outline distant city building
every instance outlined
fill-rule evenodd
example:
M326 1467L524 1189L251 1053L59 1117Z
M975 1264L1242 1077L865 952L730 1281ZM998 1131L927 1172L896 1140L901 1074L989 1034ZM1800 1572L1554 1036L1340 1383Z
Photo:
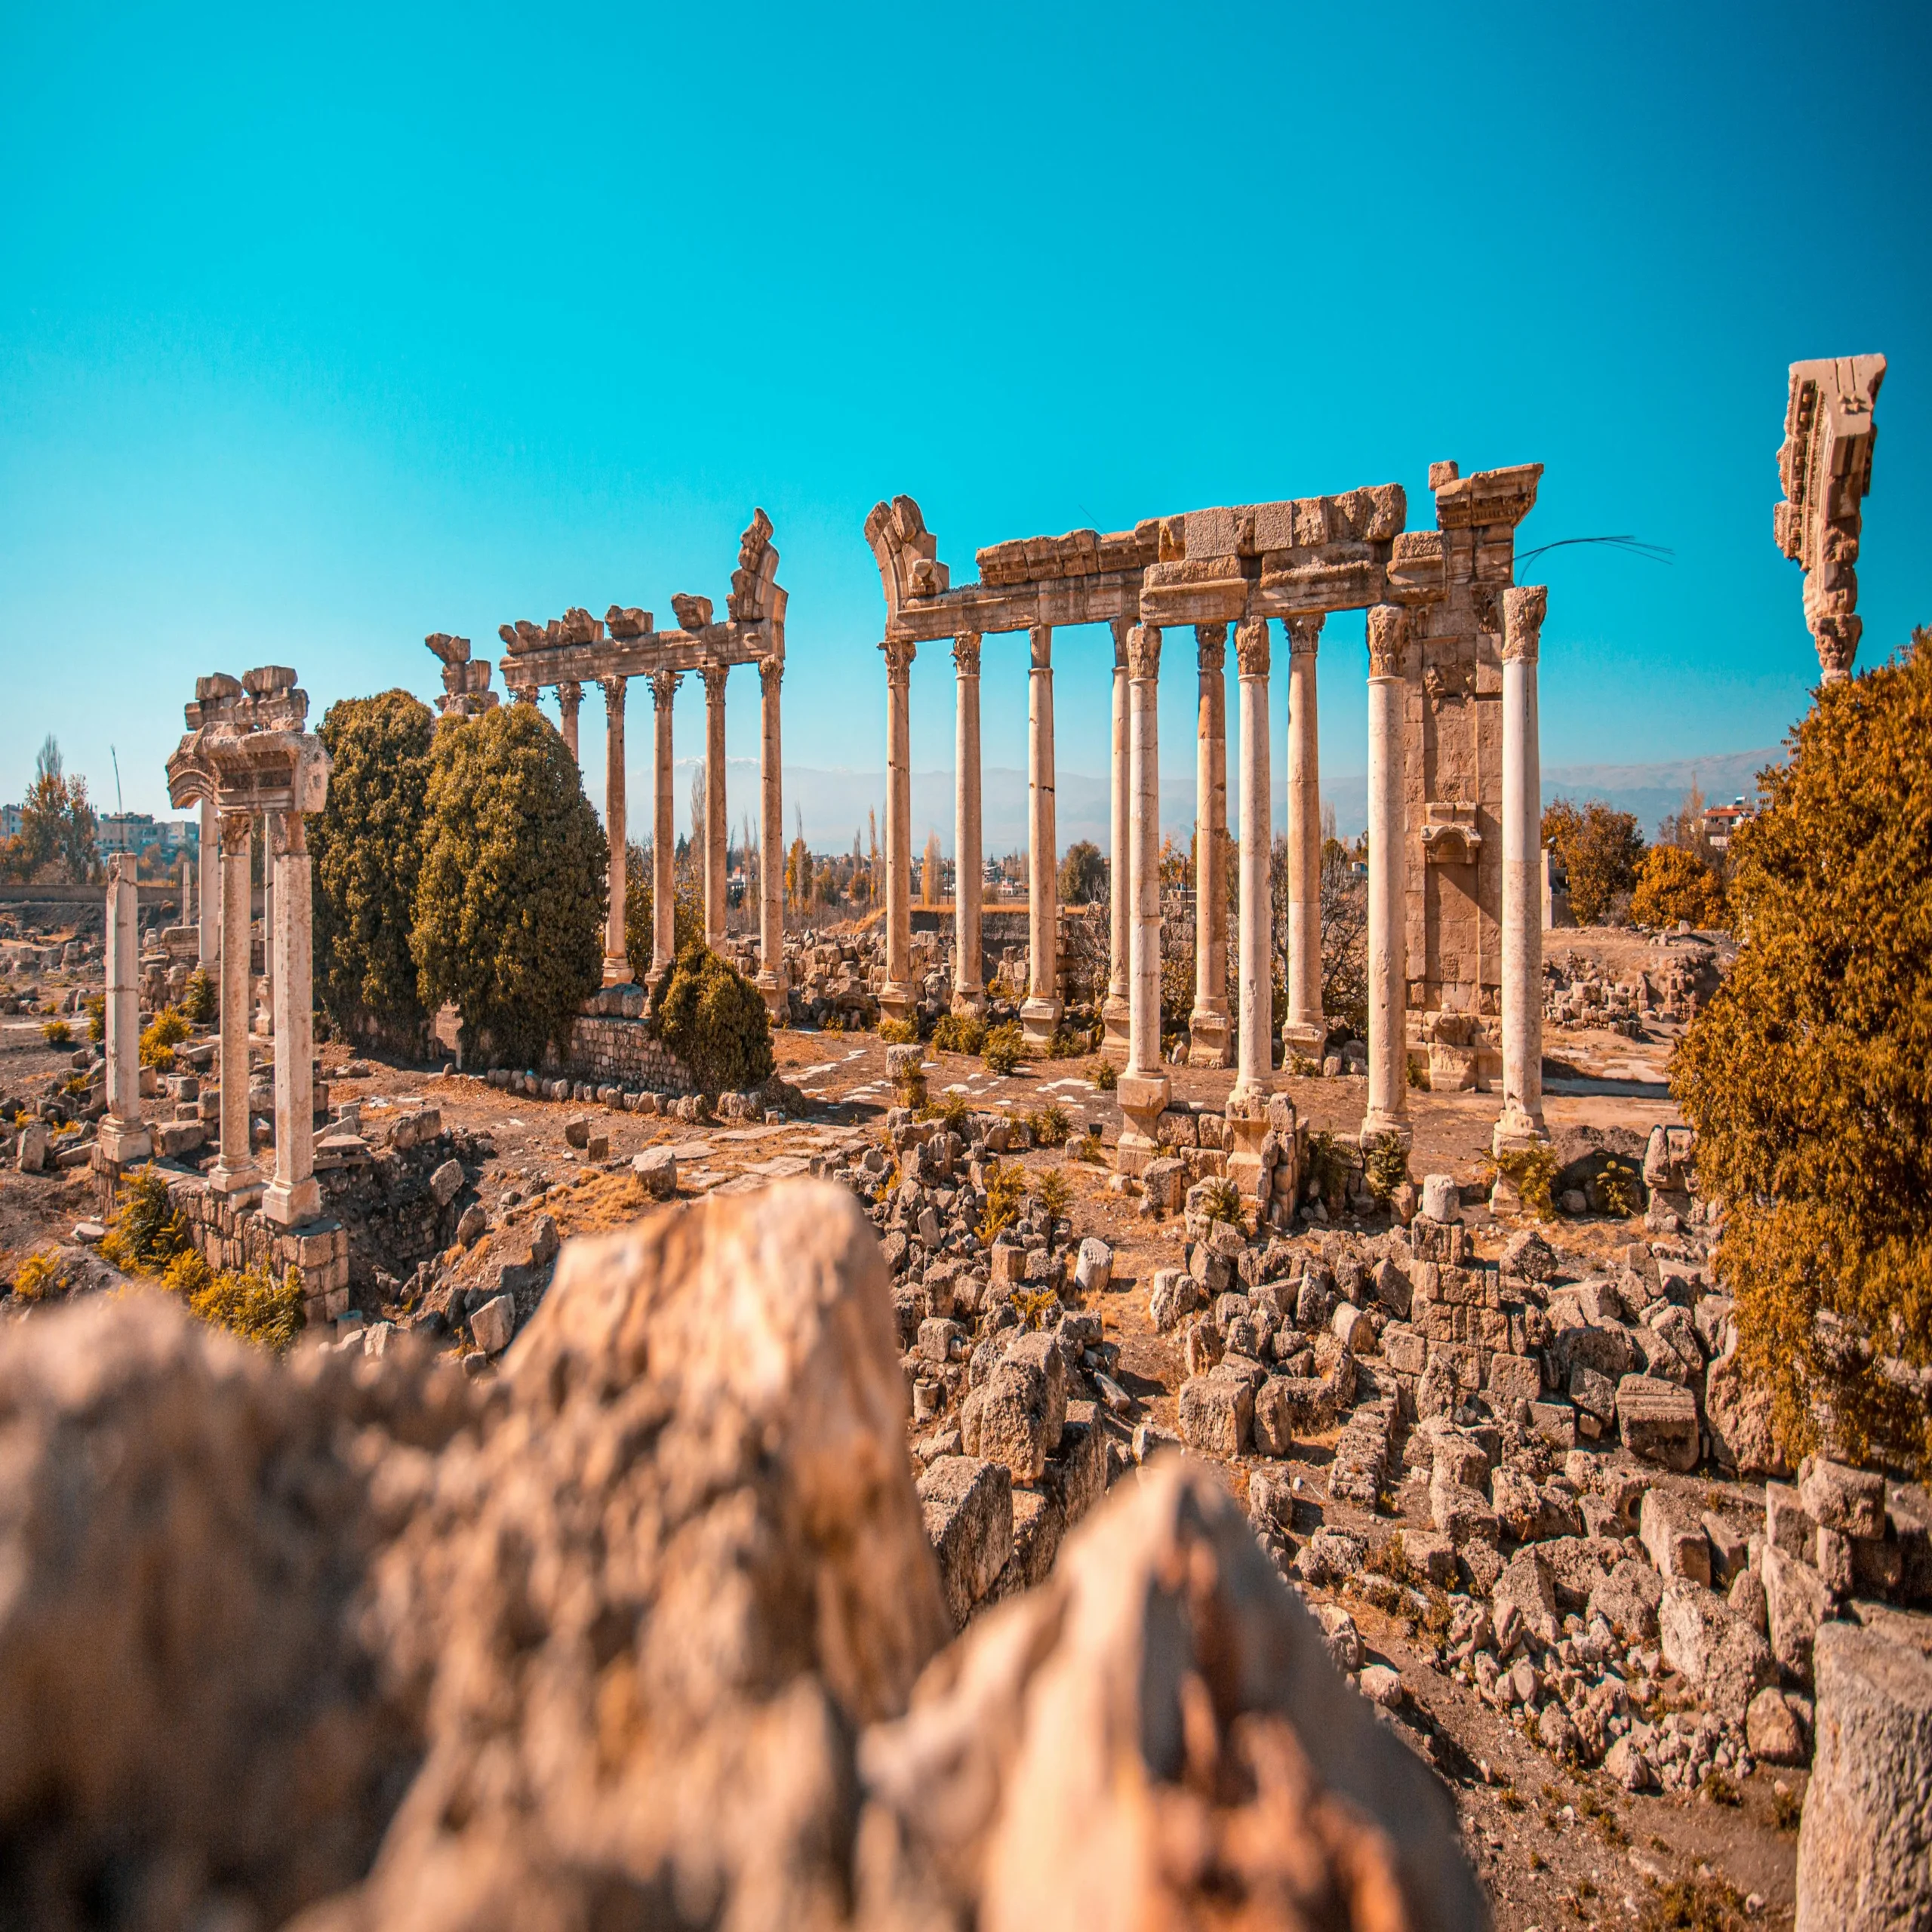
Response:
M147 813L103 814L97 820L97 848L103 857L115 854L140 854L157 847L164 856L198 855L199 826L198 819L158 820Z
M0 838L13 838L20 835L23 827L23 808L17 805L0 806Z
M1755 809L1747 805L1746 800L1740 795L1730 805L1708 808L1703 822L1705 836L1713 850L1720 853L1726 851L1732 833L1755 817Z

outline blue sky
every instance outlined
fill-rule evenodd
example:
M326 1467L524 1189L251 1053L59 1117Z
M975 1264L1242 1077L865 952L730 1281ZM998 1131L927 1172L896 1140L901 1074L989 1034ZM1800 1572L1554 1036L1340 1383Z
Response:
M111 801L110 743L131 808L165 810L161 768L198 672L292 663L316 704L396 684L435 691L426 631L463 631L493 654L498 622L724 590L752 504L771 512L791 595L786 755L798 766L883 767L882 602L860 525L879 496L914 494L959 580L987 542L1174 510L1400 480L1423 528L1429 461L1548 466L1524 543L1626 531L1675 551L1668 567L1599 549L1555 552L1543 652L1545 762L1639 762L1775 743L1816 678L1796 571L1770 541L1787 363L1877 349L1890 356L1860 575L1869 663L1932 613L1932 274L1924 240L1932 179L1932 18L1923 8L1334 8L611 9L543 21L534 10L31 8L0 9L1 798L17 796L46 731ZM1078 631L1057 648L1062 765L1104 771L1109 652L1103 632ZM1324 768L1363 769L1360 619L1334 622L1321 661ZM986 761L1025 767L1025 645L987 640ZM952 669L929 651L913 677L915 767L952 761ZM1176 638L1163 688L1164 765L1191 768L1192 654ZM734 691L729 752L756 755L755 682ZM702 748L702 694L688 684L677 715L679 756ZM601 801L598 703L586 700L586 780Z

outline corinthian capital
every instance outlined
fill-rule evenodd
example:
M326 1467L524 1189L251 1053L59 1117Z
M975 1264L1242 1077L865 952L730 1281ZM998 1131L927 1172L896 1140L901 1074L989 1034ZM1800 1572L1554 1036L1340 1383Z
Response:
M1133 679L1158 679L1162 635L1159 626L1143 623L1135 625L1129 632L1127 647L1130 675Z
M889 639L881 642L878 648L885 656L890 684L903 684L909 680L910 667L916 656L916 646L911 640L896 641Z
M1546 586L1509 587L1503 594L1503 632L1501 654L1506 661L1517 660L1535 660L1539 654L1540 630L1546 613L1548 595Z
M1134 625L1134 619L1122 615L1109 620L1114 646L1114 667L1116 672L1126 669L1128 664L1128 645Z
M723 665L713 665L704 667L703 672L708 704L722 704L724 700L729 666Z
M1317 654L1325 614L1318 613L1288 617L1283 621L1287 632L1291 657Z
M682 680L682 674L676 670L665 669L649 674L654 707L660 709L668 709L672 703Z
M1271 650L1269 621L1264 618L1252 618L1243 620L1236 629L1235 642L1239 675L1244 678L1268 676L1271 667Z
M771 656L759 661L759 672L762 693L767 697L776 696L780 690L785 665L782 658Z
M1224 668L1228 629L1225 621L1195 625L1198 669L1203 673L1218 672Z
M1367 639L1371 678L1394 678L1402 675L1402 660L1408 640L1408 613L1401 606L1383 605L1371 607L1367 614Z
M957 675L961 677L977 677L980 673L981 635L979 632L964 632L954 639L952 655Z
M1051 651L1053 628L1049 625L1034 625L1029 629L1031 667L1033 671L1049 671L1051 667Z
M611 717L620 717L624 711L628 678L623 675L610 675L601 678L607 712Z

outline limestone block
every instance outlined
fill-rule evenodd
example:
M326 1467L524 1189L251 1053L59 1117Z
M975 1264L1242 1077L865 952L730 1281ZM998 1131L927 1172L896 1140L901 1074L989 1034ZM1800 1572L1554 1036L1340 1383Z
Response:
M470 1329L477 1346L488 1355L496 1355L508 1346L515 1331L515 1300L510 1294L504 1294L493 1297L470 1316Z
M438 1207L446 1207L461 1190L465 1183L465 1175L460 1162L453 1158L441 1164L430 1175L429 1185L431 1195Z
M1244 1454L1249 1442L1255 1404L1254 1387L1244 1372L1224 1362L1183 1383L1179 1397L1179 1422L1183 1438L1190 1446L1226 1459Z
M1818 1632L1815 1754L1798 1842L1796 1932L1888 1932L1922 1924L1932 1892L1932 1660L1872 1632L1833 1624Z
M1001 1463L963 1455L943 1455L930 1463L916 1484L927 1537L938 1562L942 1592L955 1629L963 1629L973 1607L984 1598L1011 1555L1014 1535L1011 1472Z
M1329 1318L1329 1331L1346 1348L1356 1353L1367 1353L1374 1345L1374 1331L1365 1312L1346 1300L1337 1305Z
M41 1174L47 1169L50 1135L46 1122L32 1119L20 1130L17 1149L17 1168L23 1174Z
M1186 1169L1181 1161L1168 1158L1150 1161L1140 1176L1144 1200L1155 1214L1171 1214L1181 1211L1186 1181Z
M1639 1512L1638 1536L1660 1575L1667 1580L1684 1578L1708 1588L1712 1580L1709 1544L1700 1512L1689 1499L1677 1497L1658 1486L1644 1491Z
M674 1147L667 1145L648 1148L633 1157L632 1171L649 1197L656 1200L669 1200L675 1196L678 1184L677 1164Z
M1753 1756L1764 1763L1793 1766L1803 1764L1807 1754L1802 1729L1789 1700L1775 1687L1766 1687L1753 1697L1746 1714L1746 1740Z
M1759 1690L1775 1682L1777 1671L1770 1647L1759 1634L1712 1591L1680 1575L1665 1584L1657 1616L1663 1660L1696 1687L1718 1714L1732 1723L1743 1723L1752 1700Z
M1690 1390L1679 1385L1641 1375L1626 1375L1617 1386L1617 1411L1622 1441L1632 1454L1684 1472L1695 1468L1700 1456L1700 1433L1695 1398Z
M1505 1414L1518 1402L1537 1403L1542 1395L1542 1374L1540 1362L1530 1356L1498 1352L1491 1361L1487 1388L1492 1407ZM1386 1352L1387 1331L1384 1331L1384 1346Z
M1763 1552L1762 1571L1771 1647L1780 1666L1804 1682L1811 1679L1814 1641L1820 1626L1831 1614L1831 1598L1822 1577L1811 1565L1773 1544Z
M1806 1457L1799 1467L1797 1488L1798 1502L1817 1525L1852 1537L1878 1537L1884 1535L1885 1522L1885 1484L1880 1472L1860 1470L1815 1454Z
M1109 1286L1113 1255L1112 1249L1105 1242L1091 1237L1081 1241L1078 1251L1074 1274L1075 1286L1084 1294L1103 1292Z
M1049 1401L1045 1374L1036 1364L1004 1358L968 1397L961 1411L962 1443L967 1454L1001 1462L1020 1482L1034 1482L1043 1471L1048 1455L1047 1427Z
M1167 1334L1203 1305L1204 1297L1201 1287L1186 1271L1169 1269L1156 1271L1149 1300L1149 1316L1158 1333Z
M1524 1628L1546 1644L1555 1644L1561 1635L1561 1621L1557 1605L1554 1580L1548 1562L1534 1546L1517 1549L1506 1564L1491 1593L1491 1614L1500 1630L1507 1612L1513 1608Z
M1590 1589L1585 1613L1589 1619L1601 1616L1622 1640L1630 1644L1644 1641L1656 1632L1665 1582L1651 1567L1625 1556L1615 1562L1607 1577Z

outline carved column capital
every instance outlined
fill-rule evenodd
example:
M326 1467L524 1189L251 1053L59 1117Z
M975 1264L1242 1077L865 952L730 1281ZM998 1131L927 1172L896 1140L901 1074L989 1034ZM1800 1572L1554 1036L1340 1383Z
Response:
M623 675L611 675L600 678L608 712L614 716L621 716L624 710L628 678Z
M574 712L581 703L582 687L580 682L573 680L561 681L556 687L561 707Z
M673 669L660 669L650 674L649 678L654 706L660 709L669 708L673 703L675 694L682 681L682 673Z
M1325 614L1318 613L1291 617L1283 620L1287 635L1291 656L1315 655L1318 653Z
M1197 647L1198 669L1204 674L1223 669L1229 626L1224 622L1196 624L1194 627Z
M1862 618L1853 614L1823 612L1813 617L1810 626L1826 682L1837 681L1849 676L1862 634Z
M909 681L910 667L916 656L916 645L910 640L897 641L889 639L881 642L878 647L886 658L889 684L902 685Z
M768 657L759 661L759 673L762 692L767 697L776 695L780 691L784 670L783 660L776 657Z
M1158 679L1162 636L1160 626L1142 623L1134 626L1129 633L1128 645L1128 666L1131 677L1138 681Z
M952 654L957 676L977 678L980 672L982 636L979 632L964 632L957 636L954 641Z
M1041 624L1029 627L1029 639L1032 670L1035 672L1049 671L1051 667L1052 626Z
M306 815L298 811L265 814L267 855L271 859L288 857L306 856Z
M1270 673L1271 650L1269 621L1264 618L1252 618L1244 620L1237 628L1235 641L1239 674L1242 678L1266 677Z
M1512 586L1503 592L1503 628L1502 655L1506 661L1522 659L1534 661L1539 654L1540 630L1546 614L1548 595L1546 586Z
M535 704L537 697L537 688L535 685L511 683L506 678L506 683L514 704Z
M1402 660L1409 641L1408 612L1401 606L1382 605L1369 608L1367 626L1371 678L1399 678L1402 674Z
M254 814L251 811L223 810L220 814L219 844L223 857L238 857L248 851L252 835Z
M1109 620L1114 646L1114 668L1117 671L1126 669L1128 663L1128 643L1135 620L1130 617L1121 616Z
M729 666L723 664L704 666L702 672L708 703L721 703L724 699Z

